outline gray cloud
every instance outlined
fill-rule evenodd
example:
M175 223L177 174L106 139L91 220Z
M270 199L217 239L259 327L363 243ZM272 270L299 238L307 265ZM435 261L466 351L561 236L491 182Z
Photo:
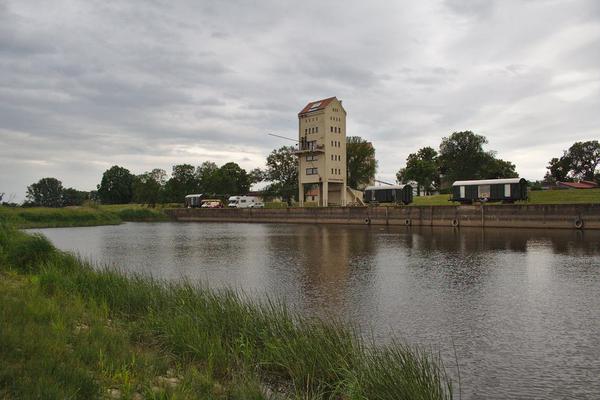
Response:
M347 1L327 3L310 0L293 6L279 1L190 1L185 2L148 1L120 2L59 0L50 6L27 0L8 0L0 3L0 192L14 193L22 200L26 186L44 176L56 176L68 186L93 189L106 168L118 163L137 173L157 167L169 170L173 163L234 160L247 168L259 167L270 150L286 143L265 134L273 132L292 137L297 135L296 113L310 100L337 95L348 110L348 135L360 135L374 142L379 160L381 180L392 180L408 154L423 146L437 147L441 138L456 130L469 129L485 135L498 156L515 162L521 175L531 179L542 178L547 161L577 140L598 139L600 97L600 7L595 0L564 2L554 0L432 1L405 3Z

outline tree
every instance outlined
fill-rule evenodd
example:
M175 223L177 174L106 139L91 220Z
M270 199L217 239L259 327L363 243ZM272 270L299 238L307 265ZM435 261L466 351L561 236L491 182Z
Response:
M481 175L486 179L514 178L518 177L518 173L516 171L516 167L513 163L501 159L495 158L491 152L490 152L481 170Z
M133 185L135 177L131 174L129 170L125 168L117 166L114 166L104 172L100 185L98 185L98 195L102 203L109 204L125 204L131 202L133 195Z
M248 175L251 185L261 182L266 179L265 178L265 172L263 171L259 168L255 168L249 172Z
M206 193L215 194L219 192L219 188L217 186L218 182L216 181L217 177L217 172L219 168L216 163L209 161L204 161L196 170L196 176L198 180L199 184L199 192Z
M349 136L346 141L347 177L347 185L352 188L356 189L366 185L374 179L377 167L377 162L375 158L375 150L371 143L357 136Z
M133 200L138 203L147 204L153 206L162 200L163 190L166 183L166 171L159 169L153 169L153 170L137 176L133 185Z
M551 159L547 168L548 170L544 178L544 181L549 184L556 184L556 182L565 181L569 181L572 179L568 177L571 166L570 167L571 163L566 153L562 157L558 158L555 157Z
M267 168L264 172L264 179L272 182L265 190L266 194L271 197L279 196L285 201L290 201L298 196L298 161L294 153L294 147L290 146L283 146L278 149L273 150L267 158L266 163Z
M402 169L396 174L398 182L404 183L408 183L408 181L413 181L417 182L417 192L420 196L420 189L423 188L426 194L430 194L433 190L439 177L437 162L437 153L432 147L424 147L417 152L409 155L406 162L406 167Z
M83 203L89 196L88 192L82 191L72 188L66 188L62 190L62 202L64 206L79 206L83 204Z
M240 167L237 163L229 162L219 168L215 175L215 184L218 189L218 194L235 195L242 195L248 192L251 184L249 177L246 171Z
M573 179L593 181L597 176L597 169L600 164L600 143L596 140L591 141L576 142L559 158L555 157L551 159L547 167L548 171L545 177L545 181L549 183L555 183L558 181L572 181Z
M195 172L196 172L195 167L189 164L182 164L173 166L171 178L166 183L165 189L167 193L166 197L172 202L183 202L186 195L196 193L199 191L199 182Z
M62 194L63 190L62 184L58 179L50 177L39 179L38 182L28 186L26 196L29 202L35 205L46 207L61 207L63 204Z
M570 163L571 173L573 177L584 180L592 181L598 166L600 163L600 143L596 140L593 141L579 142L574 143L569 149L567 153Z
M440 149L438 159L438 166L441 180L443 185L446 186L457 180L508 178L518 176L515 165L511 162L496 158L496 153L493 151L485 151L483 147L487 143L487 139L483 136L475 134L470 131L465 131L461 132L454 132L448 137L444 137L440 145Z
M438 158L440 173L443 177L446 183L451 183L457 180L476 179L483 179L481 168L488 159L488 155L483 149L483 145L487 143L487 139L483 136L477 135L470 131L464 131L462 132L454 132L448 137L444 137L440 145Z

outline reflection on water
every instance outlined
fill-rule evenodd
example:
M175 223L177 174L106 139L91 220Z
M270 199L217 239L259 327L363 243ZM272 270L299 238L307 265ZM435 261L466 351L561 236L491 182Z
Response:
M452 373L456 376L454 350L459 358L463 398L600 398L600 232L549 230L496 230L436 228L388 228L356 226L178 223L130 223L116 226L37 230L47 235L59 248L74 251L97 262L166 279L184 278L205 282L214 287L240 287L252 296L266 295L281 297L300 312L312 315L334 316L351 321L383 343L396 335L413 344L428 346L440 351Z

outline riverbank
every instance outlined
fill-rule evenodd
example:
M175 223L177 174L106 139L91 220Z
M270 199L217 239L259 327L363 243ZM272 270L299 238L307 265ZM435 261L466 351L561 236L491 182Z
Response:
M126 277L114 271L96 271L72 256L57 251L45 238L1 226L0 235L0 352L3 373L0 377L0 394L9 398L70 397L92 398L104 395L113 398L194 398L265 399L280 391L290 398L396 399L400 398L443 399L452 398L451 385L437 357L398 343L383 347L377 347L361 338L353 328L340 323L310 319L296 315L279 302L256 303L233 291L215 291L186 284L168 284L136 276Z
M165 213L174 220L188 222L247 222L270 223L292 223L366 225L439 226L448 227L509 228L562 229L600 229L600 204L544 205L514 205L421 206L373 207L347 207L269 209L166 209Z
M37 207L32 208L14 207L0 207L0 223L7 223L20 228L41 228L86 226L109 225L119 224L125 221L150 222L169 220L162 208L150 208L137 205L105 205L107 206L85 207L47 208Z

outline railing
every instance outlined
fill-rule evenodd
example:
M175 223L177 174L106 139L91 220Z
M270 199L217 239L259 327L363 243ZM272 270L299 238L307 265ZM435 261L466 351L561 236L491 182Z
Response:
M296 150L297 152L316 151L324 151L326 147L322 144L308 143L301 143L303 142L296 144Z

